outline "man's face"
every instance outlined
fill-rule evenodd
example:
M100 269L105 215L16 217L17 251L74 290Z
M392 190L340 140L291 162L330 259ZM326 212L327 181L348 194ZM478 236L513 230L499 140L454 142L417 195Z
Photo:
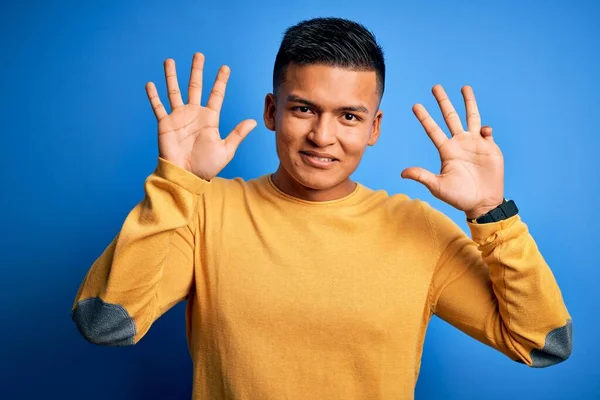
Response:
M267 128L276 131L276 144L280 165L276 174L279 181L292 191L309 192L311 197L326 199L344 193L353 183L348 179L358 166L367 145L374 145L378 138L382 112L378 110L380 96L377 91L376 71L355 71L323 65L299 66L291 63L286 70L284 82L280 85L276 97L271 94L266 96L264 118ZM322 195L312 196L317 192Z

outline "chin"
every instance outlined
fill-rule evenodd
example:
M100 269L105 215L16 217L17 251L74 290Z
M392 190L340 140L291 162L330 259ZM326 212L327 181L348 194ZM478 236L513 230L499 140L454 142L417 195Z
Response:
M297 183L307 188L315 190L327 190L337 186L340 182L330 179L321 179L314 177L307 179L295 179Z
M340 171L311 169L303 166L299 168L294 168L292 171L288 170L288 174L299 184L307 188L315 190L327 190L335 187L349 178L348 177L340 176Z

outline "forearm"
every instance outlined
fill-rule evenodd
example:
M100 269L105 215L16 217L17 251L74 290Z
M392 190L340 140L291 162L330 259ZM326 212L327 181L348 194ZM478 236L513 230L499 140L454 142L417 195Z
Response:
M504 221L483 225L469 224L473 239L479 246L483 260L489 266L489 273L494 293L498 302L497 306L501 321L508 334L498 327L490 334L495 335L501 334L508 345L512 345L523 361L532 366L547 366L566 359L571 353L571 326L570 317L563 300L561 292L551 271L537 247L526 225L516 216Z
M128 214L118 235L93 264L78 292L73 307L73 318L82 334L90 341L103 344L130 344L138 341L148 330L152 322L171 306L187 296L193 273L194 236L197 205L203 182L187 175L160 159L157 169L145 182L145 198Z
M571 331L570 318L559 288L553 275L524 224L518 215L499 222L480 224L469 224L472 240L448 217L428 207L424 209L431 223L433 247L438 254L431 284L431 302L432 312L459 329L480 341L502 352L512 359L521 361L531 366L546 366L558 363L571 355Z

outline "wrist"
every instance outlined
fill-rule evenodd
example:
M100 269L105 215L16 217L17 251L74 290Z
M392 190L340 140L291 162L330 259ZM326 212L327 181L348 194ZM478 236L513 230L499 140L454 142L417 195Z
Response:
M496 207L484 214L476 218L467 219L468 221L474 224L483 224L505 220L517 214L519 211L516 205L513 200L508 200L504 199L502 203Z
M507 200L503 199L497 202L492 203L490 204L492 205L479 207L473 210L465 211L466 216L468 220L473 220L481 217L498 207L506 201Z

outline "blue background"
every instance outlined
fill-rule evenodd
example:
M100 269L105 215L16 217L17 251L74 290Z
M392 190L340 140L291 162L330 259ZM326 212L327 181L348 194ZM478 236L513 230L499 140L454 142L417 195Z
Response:
M567 399L589 399L600 395L597 313L593 306L598 289L597 237L599 180L597 115L600 9L593 1L493 1L351 1L253 2L151 1L32 1L4 3L0 15L1 63L0 129L2 149L1 190L2 223L0 299L2 306L0 398L123 399L190 398L192 367L185 339L184 304L178 305L158 321L137 347L107 348L90 345L78 333L69 316L75 293L89 267L118 231L127 213L143 197L143 182L157 164L156 123L144 91L146 81L154 81L166 101L162 62L168 56L176 59L182 87L186 85L193 51L206 53L205 87L209 87L221 63L233 69L223 109L221 132L229 132L241 119L254 118L260 121L221 176L252 178L274 171L277 165L273 134L262 125L263 96L271 90L272 65L285 28L307 17L339 16L357 20L373 30L386 52L388 72L381 140L369 150L354 177L369 187L425 199L465 227L462 214L434 199L423 186L400 178L401 169L415 164L437 172L439 164L437 153L410 110L414 103L421 102L443 123L430 90L435 83L442 83L464 117L459 87L469 83L475 89L484 123L492 126L506 161L506 195L515 200L554 273L574 321L574 351L569 361L547 369L532 369L513 362L434 317L428 330L416 399Z

